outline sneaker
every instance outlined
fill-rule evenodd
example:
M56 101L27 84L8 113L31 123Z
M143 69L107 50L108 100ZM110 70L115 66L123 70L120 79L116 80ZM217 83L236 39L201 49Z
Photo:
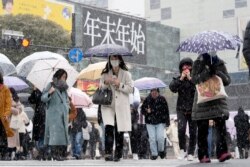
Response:
M200 163L211 163L211 161L208 157L204 156L201 160L200 158Z
M227 160L231 159L231 154L229 153L225 153L221 154L221 156L219 158L219 162L223 162Z
M133 154L133 160L138 160L139 159L137 154Z
M156 160L158 156L151 156L150 159L152 160Z
M162 160L163 159L164 159L166 155L164 151L160 152L158 154Z
M194 159L193 155L189 154L188 153L187 160L189 161L193 161Z
M186 155L186 152L182 149L181 148L178 159L184 159Z

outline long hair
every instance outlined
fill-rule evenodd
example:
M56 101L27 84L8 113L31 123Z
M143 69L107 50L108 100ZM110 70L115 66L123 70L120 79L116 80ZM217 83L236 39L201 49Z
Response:
M3 79L3 76L1 72L0 73L0 84L3 84L4 83Z
M10 91L12 95L13 100L16 102L18 102L20 100L18 95L15 89L11 87L12 88L9 88Z
M59 69L59 71L58 69L54 75L53 76L53 80L55 77L58 81L62 76L64 74L66 74L66 80L68 76L68 75L66 71L63 69Z
M117 56L120 62L119 65L120 68L126 71L128 71L128 68L125 63L121 55L111 55L113 56ZM101 74L101 75L105 73L108 73L112 68L112 66L110 62L111 56L109 56L108 59L108 61L106 65Z

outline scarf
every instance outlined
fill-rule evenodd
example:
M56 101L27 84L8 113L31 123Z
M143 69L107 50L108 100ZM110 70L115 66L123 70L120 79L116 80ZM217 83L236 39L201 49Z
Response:
M58 80L57 78L53 78L53 86L58 89L58 90L62 92L62 91L66 91L68 88L68 86L66 82L62 80Z

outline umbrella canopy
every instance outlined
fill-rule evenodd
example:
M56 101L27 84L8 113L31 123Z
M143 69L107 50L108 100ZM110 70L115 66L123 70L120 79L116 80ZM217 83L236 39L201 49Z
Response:
M52 78L55 72L59 69L63 69L67 72L68 76L67 81L66 81L70 88L71 87L72 87L75 82L78 75L78 72L68 63L64 61L58 60L38 60L33 67L29 74L28 73L27 80L29 81L34 85L41 91L46 87L48 83L52 82Z
M114 44L101 44L103 45L98 45L89 49L85 52L85 56L88 57L94 56L97 57L108 57L110 55L117 55L128 56L132 56L132 53L128 50L129 49L120 45Z
M97 62L99 63L90 64L84 69L79 73L78 79L94 80L100 79L102 70L104 69L107 63L108 62Z
M3 77L4 81L4 84L8 86L8 87L12 87L13 88L17 91L19 91L25 89L29 87L27 83L24 82L24 81L17 77L13 76L5 76Z
M79 89L73 87L69 90L68 94L71 98L72 102L75 106L77 108L81 108L85 106L86 108L86 106L90 106L92 103L92 101L90 97L84 92L83 92Z
M16 69L14 64L10 61L8 57L0 53L0 72L1 72L3 76L11 75L16 73Z
M140 90L150 90L156 88L165 88L167 86L164 82L157 78L151 77L145 77L134 81L134 86Z
M55 59L61 60L67 62L68 62L62 55L55 53L47 51L42 51L44 52L36 52L28 56L21 60L17 66L16 65L17 73L18 75L22 77L27 77L27 76L36 62L36 61L40 60Z
M215 52L217 51L229 49L234 50L241 45L239 44L243 42L242 41L237 35L233 35L229 33L220 31L212 30L210 31L205 31L198 33L182 42L180 44L177 50L177 51L182 52L189 52L201 54L204 53Z

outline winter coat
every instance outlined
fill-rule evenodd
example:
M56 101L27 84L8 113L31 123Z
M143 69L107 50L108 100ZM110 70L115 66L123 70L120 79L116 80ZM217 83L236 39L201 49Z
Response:
M22 105L22 110L19 115L22 122L22 123L19 129L18 130L19 133L26 133L26 126L30 125L29 124L29 120L30 121L27 115L24 110L24 108Z
M70 103L69 116L69 121L73 121L77 116L77 110L72 101L70 99Z
M169 86L169 88L173 93L178 93L177 104L176 108L177 112L190 112L191 115L195 91L195 86L192 81L191 81L186 78L183 79L185 80L180 80L180 76L179 76L175 78L174 77ZM185 65L192 65L193 61L189 58L185 58L183 59L182 59L179 65L180 75L182 72L182 66Z
M176 124L173 120L170 124L170 125L167 130L166 133L168 136L169 134L169 138L171 142L179 142L178 135L178 129L177 122Z
M33 129L32 138L34 141L38 141L39 139L44 138L45 128L45 121L46 105L41 100L42 92L40 90L36 89L37 90L33 90L33 91L28 99L31 104L35 104L35 110L33 120Z
M107 76L108 75L113 75L111 69L108 73L104 73L101 77L100 82L100 87L102 88L106 88L110 87L111 88L113 97L111 105L102 105L101 107L102 117L104 125L110 125L114 126L115 118L116 118L118 132L124 132L131 131L131 116L130 109L129 94L134 92L133 91L133 82L130 73L120 68L118 74L118 78L120 81L120 86L116 90L115 86L111 85L106 85L104 84L104 80Z
M250 65L250 21L249 21L246 27L245 32L243 45L243 49L242 52L243 50L243 55L245 59L249 69ZM249 74L250 76L250 73Z
M166 124L166 126L169 126L170 124L169 115L169 111L168 104L164 96L159 95L155 100L150 94L145 100L142 105L141 108L141 112L144 116L145 114L145 123L148 124L152 124L154 125L162 123ZM147 112L148 106L150 107L151 111L151 113L149 113Z
M7 86L4 85L0 87L0 119L1 122L4 130L5 130L5 134L2 134L3 131L0 132L0 136L4 137L5 138L4 136L11 137L15 134L14 133L12 129L9 126L10 123L9 120L4 119L4 117L9 117L11 113L11 104L12 100L10 91Z
M239 108L238 113L234 118L235 128L236 126L237 144L240 146L246 146L248 143L248 130L250 127L249 121L249 117L244 111L242 108Z
M198 84L207 80L214 75L215 75L219 76L222 80L224 86L228 86L230 84L231 80L226 68L224 61L220 59L220 58L216 56L211 59L210 58L204 59L201 54L194 63L191 76L194 84ZM206 102L197 104L197 92L196 90L195 94L192 113L192 119L195 120L209 119L218 118L228 119L229 118L229 114L226 99L224 98L218 99L211 101ZM212 60L212 64L211 66L211 62Z
M77 112L76 117L74 120L73 118L71 132L73 133L82 132L82 128L86 128L88 124L87 125L86 115L84 111L80 108L77 108Z
M66 91L64 91L60 92L56 87L55 90L52 94L49 94L49 90L51 87L51 83L49 83L43 92L41 99L44 103L46 103L47 108L46 109L46 116L45 127L44 144L47 145L68 145L69 143L68 129L69 113L69 101L68 96Z

